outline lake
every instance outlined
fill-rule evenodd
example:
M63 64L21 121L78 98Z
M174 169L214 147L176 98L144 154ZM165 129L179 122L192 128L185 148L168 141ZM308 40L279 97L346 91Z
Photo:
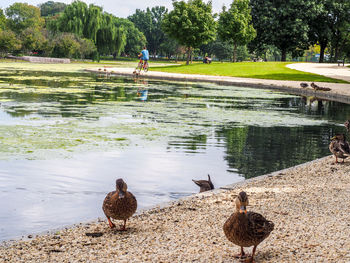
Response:
M205 179L209 173L216 188L309 161L330 154L328 148L330 137L339 132L346 132L343 123L350 115L350 105L297 96L271 90L209 84L165 82L113 77L108 79L104 74L96 75L80 72L56 71L50 66L32 70L26 66L0 65L0 240L7 240L58 228L104 216L101 207L105 195L114 189L116 178L123 178L138 200L139 209L144 208L193 194L200 190L190 179Z

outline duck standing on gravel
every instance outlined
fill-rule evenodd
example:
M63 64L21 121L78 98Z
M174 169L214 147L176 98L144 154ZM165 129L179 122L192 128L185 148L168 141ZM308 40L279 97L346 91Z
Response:
M274 223L265 219L262 215L254 212L247 212L246 208L249 204L247 194L243 191L239 193L236 199L236 211L228 218L223 227L224 232L228 240L237 245L241 247L241 253L235 257L243 259L248 257L247 256L242 248L247 247L254 246L251 257L245 260L245 262L254 262L254 255L257 247L264 239L268 237L271 232L274 228Z
M121 179L116 179L116 191L111 191L113 192L108 193L104 200L102 208L108 220L109 226L114 229L115 224L111 222L111 218L124 221L124 225L121 226L121 231L126 231L126 220L132 216L136 212L137 206L137 201L135 197L132 193L127 191L127 184Z
M339 158L343 159L343 163L345 159L350 156L350 146L348 142L347 142L345 138L345 134L338 134L331 138L331 142L329 146L329 150L331 151L336 158L336 163L338 163L338 158Z
M215 189L214 188L214 186L212 182L209 173L208 175L208 180L194 180L192 179L193 182L200 187L200 193L203 192L211 190Z

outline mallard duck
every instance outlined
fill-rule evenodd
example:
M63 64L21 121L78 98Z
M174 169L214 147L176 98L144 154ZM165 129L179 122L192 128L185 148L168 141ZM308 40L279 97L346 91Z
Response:
M308 87L308 84L306 83L300 83L300 85L303 89L304 88Z
M348 142L346 141L345 134L338 134L331 138L331 142L329 146L329 149L333 154L336 158L336 163L338 163L338 158L339 158L343 159L343 163L345 159L350 156L350 146Z
M243 248L246 247L254 246L251 257L246 260L246 262L254 262L254 256L256 248L264 239L268 237L271 232L274 228L274 223L265 219L262 215L257 213L251 212L247 212L246 208L249 204L247 194L243 191L239 193L236 199L236 211L228 218L223 227L224 232L228 240L237 245L241 247L241 253L235 257L242 258L247 258Z
M104 200L102 208L108 220L109 226L114 229L115 225L114 222L113 224L110 218L124 221L124 225L122 225L120 230L125 231L126 229L126 220L132 216L136 212L137 206L137 201L135 197L132 193L127 191L127 184L121 179L116 179L116 191L111 191L113 192L108 193Z
M211 181L210 175L208 173L208 180L194 180L192 179L193 182L200 187L200 192L204 192L207 191L214 189L214 186L212 182Z

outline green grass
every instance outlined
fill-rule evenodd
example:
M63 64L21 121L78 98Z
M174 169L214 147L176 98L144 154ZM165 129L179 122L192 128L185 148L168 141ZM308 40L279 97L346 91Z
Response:
M204 75L225 76L237 77L252 78L262 79L283 80L300 81L321 82L344 83L348 83L348 82L319 75L295 70L286 67L287 64L291 64L291 62L256 62L258 63L250 62L227 63L214 62L210 64L198 63L187 65L158 67L153 71L158 71L175 73L198 74Z

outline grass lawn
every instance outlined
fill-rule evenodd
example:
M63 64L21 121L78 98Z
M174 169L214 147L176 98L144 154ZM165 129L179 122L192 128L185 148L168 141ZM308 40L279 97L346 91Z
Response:
M334 79L311 73L294 70L286 67L287 64L291 64L291 62L250 62L228 63L213 62L212 64L197 63L186 66L187 65L173 66L169 66L153 68L154 71L159 71L175 73L196 74L220 76L242 77L262 79L287 80L317 82L349 83L345 81Z

